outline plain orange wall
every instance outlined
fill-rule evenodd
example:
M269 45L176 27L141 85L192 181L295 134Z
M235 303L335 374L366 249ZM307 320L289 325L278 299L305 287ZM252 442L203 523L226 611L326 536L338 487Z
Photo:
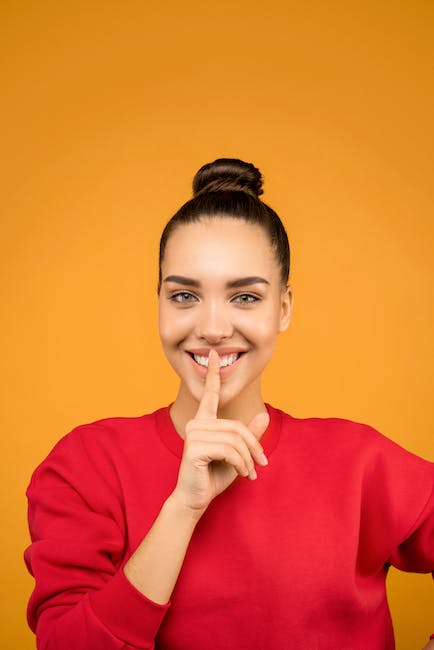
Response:
M252 1L205 3L194 0L160 2L18 2L1 3L2 116L2 234L0 259L2 275L2 469L3 516L0 647L30 649L36 646L23 618L32 583L23 566L22 552L27 544L25 489L32 471L59 438L77 424L108 416L142 414L172 400L177 383L160 351L156 326L156 270L158 238L165 221L189 195L192 176L199 166L220 156L237 156L256 163L265 174L265 199L280 213L288 228L292 245L295 306L292 323L263 382L266 399L298 416L341 416L369 423L417 454L434 459L433 420L434 226L433 222L434 6L431 1L392 2ZM394 573L390 580L390 597L399 650L420 648L434 629L432 578Z

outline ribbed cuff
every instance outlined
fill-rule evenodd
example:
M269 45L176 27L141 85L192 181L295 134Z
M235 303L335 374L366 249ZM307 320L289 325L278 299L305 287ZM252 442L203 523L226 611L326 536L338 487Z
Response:
M105 587L89 594L89 601L94 612L101 622L113 635L129 645L140 647L152 645L159 628L170 606L170 601L164 605L151 601L134 587L127 579L121 568Z

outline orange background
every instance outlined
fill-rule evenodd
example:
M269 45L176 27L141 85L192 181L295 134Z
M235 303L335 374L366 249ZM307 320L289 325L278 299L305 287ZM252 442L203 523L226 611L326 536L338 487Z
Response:
M415 453L434 459L433 414L434 226L433 222L434 6L431 1L392 2L252 1L205 3L194 0L160 2L19 2L1 4L2 127L2 238L1 242L3 370L1 374L2 418L2 594L0 647L34 649L34 637L27 629L23 611L33 584L21 560L27 542L25 489L32 471L59 438L77 424L108 416L141 414L171 401L178 385L160 350L156 325L157 244L165 220L190 196L191 178L199 166L220 156L235 156L254 162L265 174L265 197L287 224L292 246L295 306L291 328L282 338L264 382L265 399L297 416L341 416L369 423ZM434 630L432 578L392 573L389 591L399 650L420 648Z

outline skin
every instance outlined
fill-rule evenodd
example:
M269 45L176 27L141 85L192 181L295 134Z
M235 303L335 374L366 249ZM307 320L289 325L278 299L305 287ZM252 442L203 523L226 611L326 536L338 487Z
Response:
M262 373L272 356L278 334L288 327L291 311L292 291L281 283L280 271L266 233L261 227L238 219L207 219L178 228L168 241L162 268L163 281L159 299L159 324L160 336L166 357L181 380L178 394L171 410L171 416L180 435L184 437L185 426L195 415L203 392L205 373L191 358L187 351L203 350L206 355L211 348L221 353L228 349L245 352L233 367L221 371L221 384L218 417L224 419L239 420L246 424L258 413L266 411L261 394L260 381ZM245 278L255 278L264 280L232 287L227 284ZM180 278L196 282L198 286L192 286Z

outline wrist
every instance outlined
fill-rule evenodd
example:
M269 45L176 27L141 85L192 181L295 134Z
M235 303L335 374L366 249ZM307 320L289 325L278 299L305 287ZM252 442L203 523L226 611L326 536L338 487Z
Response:
M183 521L192 525L195 526L201 518L207 508L193 508L185 504L185 502L182 497L174 490L167 499L164 505L164 509Z

